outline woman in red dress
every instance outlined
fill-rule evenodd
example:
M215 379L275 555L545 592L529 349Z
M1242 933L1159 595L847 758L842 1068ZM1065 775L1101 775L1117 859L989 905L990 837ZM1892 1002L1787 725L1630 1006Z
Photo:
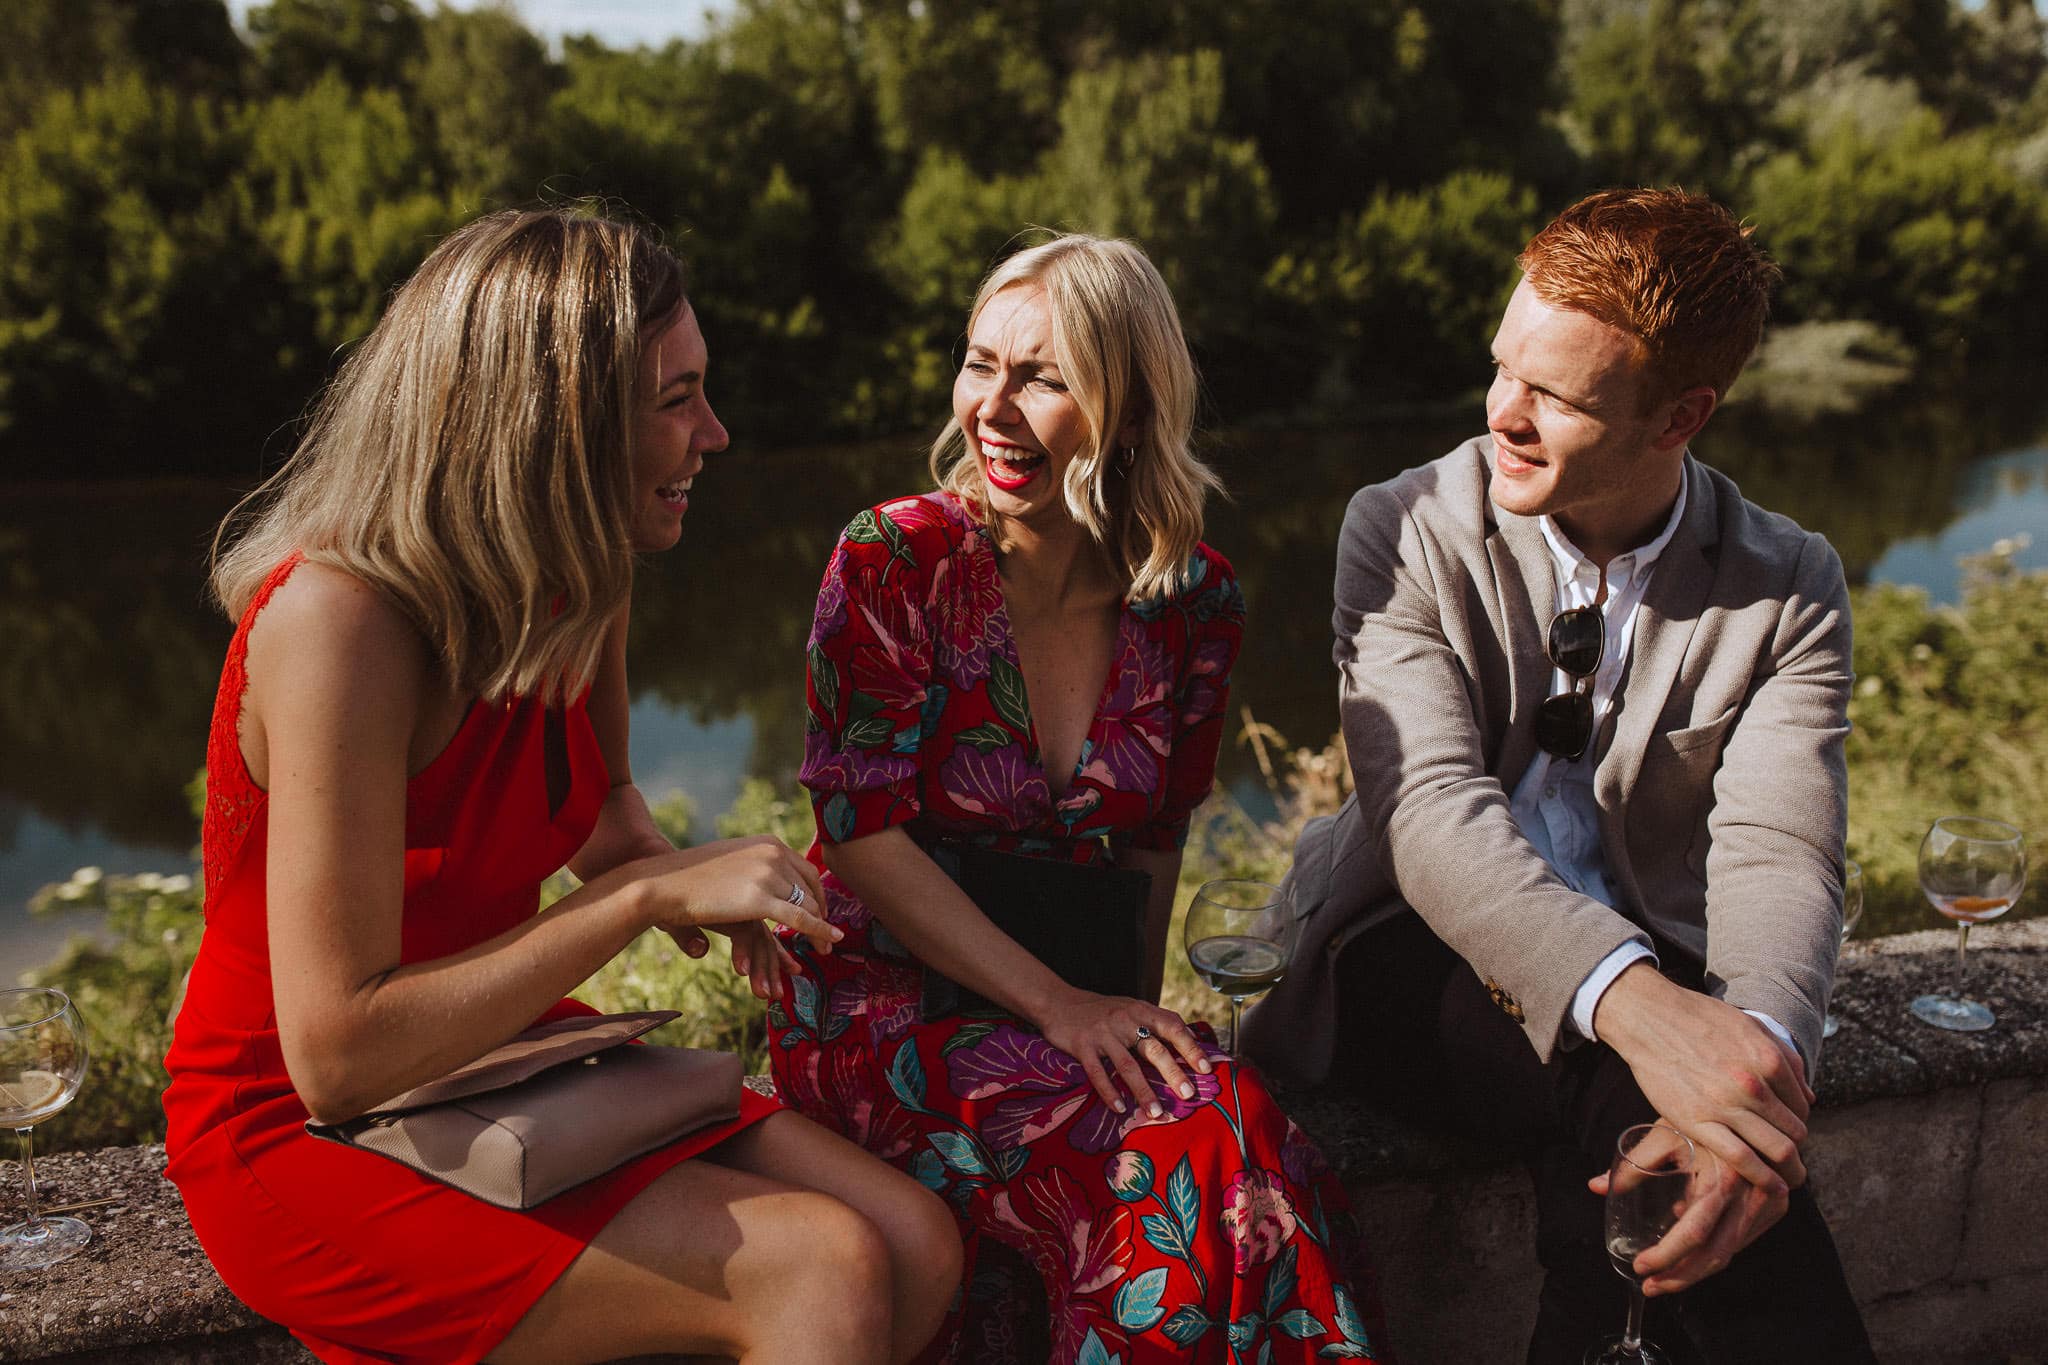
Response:
M1379 1334L1341 1187L1248 1068L1233 1064L1208 1034L1156 1003L1189 814L1210 789L1243 620L1243 602L1228 561L1200 541L1203 499L1216 480L1188 451L1197 381L1170 296L1153 266L1130 244L1075 235L1014 255L985 281L975 302L951 422L932 449L937 492L886 503L854 518L827 567L809 650L810 720L802 779L813 795L828 918L848 935L826 957L784 934L804 968L769 1013L781 1095L946 1196L962 1222L971 1264L963 1311L933 1354L970 1363L1272 1362L1375 1355ZM1077 990L995 925L926 852L939 840L1148 874L1142 981L1127 995ZM950 1016L920 1007L927 967L988 999L991 1007Z
M204 833L207 927L166 1064L169 1165L202 1245L232 1291L330 1361L593 1361L646 1352L712 1352L765 1363L905 1360L935 1332L955 1287L959 1241L943 1205L909 1179L777 1105L750 1096L737 1120L686 1137L522 1213L484 1204L381 1157L309 1137L303 1122L344 1118L475 1058L538 1020L585 1008L562 997L649 927L701 954L706 928L731 935L735 965L765 998L791 967L761 921L774 918L824 957L839 935L813 913L823 891L810 865L768 838L675 851L657 832L627 768L626 613L634 556L674 545L695 478L727 438L705 396L706 349L675 258L635 228L555 212L494 215L453 234L402 288L324 399L299 453L216 557L214 589L237 622L212 725ZM566 863L584 885L537 915L539 882Z

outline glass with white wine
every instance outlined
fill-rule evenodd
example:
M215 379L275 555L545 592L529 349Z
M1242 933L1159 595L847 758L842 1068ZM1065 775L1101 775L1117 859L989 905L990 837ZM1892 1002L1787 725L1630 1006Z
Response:
M1912 1014L1926 1024L1953 1031L1981 1031L1993 1027L1996 1017L1987 1006L1963 996L1969 927L2001 916L2016 903L2025 885L2026 857L2022 833L2005 822L1968 816L1945 816L1936 820L1921 844L1918 865L1921 888L1937 912L1958 923L1958 947L1955 988L1951 995L1931 994L1915 998L1910 1007Z
M1204 883L1192 900L1184 925L1184 944L1190 964L1206 985L1231 999L1230 1052L1237 1057L1241 1004L1283 980L1295 942L1296 923L1287 894L1278 887L1252 880L1224 879Z
M62 1110L73 1099L84 1077L89 1057L85 1029L72 1003L62 991L49 988L0 990L0 1127L13 1128L18 1134L27 1192L27 1220L0 1229L0 1273L38 1269L61 1262L80 1251L91 1238L88 1226L76 1218L41 1216L33 1164L32 1137L34 1126Z
M1693 1197L1693 1186L1699 1172L1699 1158L1690 1140L1665 1124L1643 1124L1626 1129L1617 1139L1604 1206L1604 1237L1611 1264L1631 1284L1628 1316L1622 1336L1595 1345L1585 1356L1585 1365L1666 1365L1667 1357L1643 1337L1645 1303L1641 1276L1633 1266L1637 1257L1657 1244L1670 1232Z
M1853 860L1845 861L1843 888L1843 902L1840 932L1840 946L1845 947L1862 913L1864 906L1863 872L1859 864ZM1839 1030L1841 1020L1830 1011L1824 1016L1823 1038L1832 1038Z

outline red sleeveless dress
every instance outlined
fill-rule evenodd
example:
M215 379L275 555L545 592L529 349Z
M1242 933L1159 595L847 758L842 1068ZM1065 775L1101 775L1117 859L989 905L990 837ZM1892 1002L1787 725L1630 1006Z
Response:
M493 1349L613 1216L664 1171L780 1108L748 1091L740 1119L693 1134L526 1212L508 1211L477 1201L386 1159L312 1138L282 1059L272 992L265 908L267 797L249 775L238 742L249 627L297 558L275 570L246 610L229 648L210 732L203 839L206 929L166 1060L167 1174L179 1190L200 1243L228 1287L254 1310L290 1328L316 1355L329 1362L475 1362ZM562 866L591 832L610 783L582 698L563 710L572 784L558 812L549 816L541 704L523 700L472 706L451 743L407 787L402 957L408 963L455 953L502 932L536 913L540 881ZM589 1011L566 999L543 1017Z

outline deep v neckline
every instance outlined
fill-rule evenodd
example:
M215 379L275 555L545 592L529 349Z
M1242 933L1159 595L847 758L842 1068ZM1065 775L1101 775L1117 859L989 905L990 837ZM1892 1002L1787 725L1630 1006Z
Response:
M1115 693L1119 667L1128 646L1128 634L1135 623L1127 600L1119 604L1110 652L1075 762L1064 783L1055 788L1030 702L1019 643L1008 608L1007 590L1003 582L992 539L984 527L977 530L979 553L990 556L996 591L992 619L997 623L998 635L993 655L1014 670L1014 683L999 681L992 669L991 690L1014 685L1015 695L1008 701L1022 720L1028 762L1044 779L1055 810L1077 793L1077 784L1099 744L1105 709ZM993 697L999 710L1005 709L1005 697Z

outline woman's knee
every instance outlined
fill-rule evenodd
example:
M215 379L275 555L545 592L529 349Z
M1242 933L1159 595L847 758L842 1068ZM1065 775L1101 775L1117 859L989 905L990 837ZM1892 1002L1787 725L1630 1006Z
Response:
M795 1257L806 1273L797 1281L804 1285L802 1313L831 1320L836 1329L888 1334L893 1293L892 1248L882 1229L857 1209L831 1196L811 1193L800 1200L803 1206L799 1225L791 1229L800 1249ZM787 1263L773 1277L775 1294L788 1298L790 1285Z

